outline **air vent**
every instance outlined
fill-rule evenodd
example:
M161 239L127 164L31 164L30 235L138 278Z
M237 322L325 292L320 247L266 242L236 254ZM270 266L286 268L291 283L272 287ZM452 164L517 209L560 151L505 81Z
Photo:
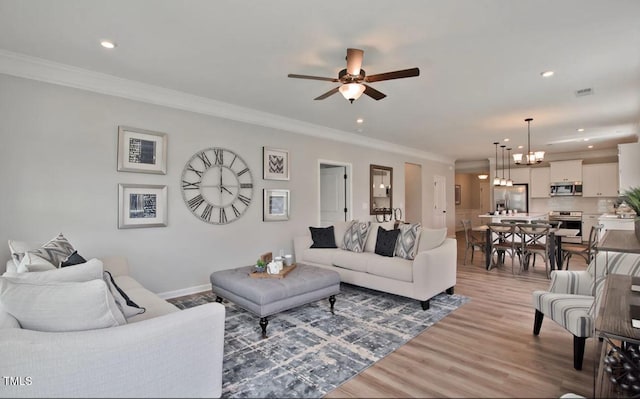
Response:
M583 88L585 89L580 89L575 91L576 98L577 97L592 95L593 93L593 89L591 88Z

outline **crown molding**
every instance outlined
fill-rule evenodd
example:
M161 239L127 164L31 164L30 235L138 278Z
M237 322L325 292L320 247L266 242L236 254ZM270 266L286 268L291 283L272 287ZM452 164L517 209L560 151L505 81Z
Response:
M88 91L156 105L213 116L270 128L382 150L453 165L454 159L381 140L363 137L356 134L309 123L268 113L182 92L143 83L43 59L0 49L0 73Z

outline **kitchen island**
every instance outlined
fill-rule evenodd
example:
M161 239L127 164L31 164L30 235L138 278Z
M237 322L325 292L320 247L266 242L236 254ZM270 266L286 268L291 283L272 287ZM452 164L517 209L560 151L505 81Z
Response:
M548 217L548 213L539 212L537 213L520 213L508 215L499 215L487 214L479 215L479 219L480 218L488 223L499 223L504 220L525 220L529 222L536 220L541 220L541 219L546 221Z

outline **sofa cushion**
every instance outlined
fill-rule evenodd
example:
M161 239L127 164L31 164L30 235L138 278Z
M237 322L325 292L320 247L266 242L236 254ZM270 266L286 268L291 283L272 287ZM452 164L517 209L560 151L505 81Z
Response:
M40 247L41 244L32 242L21 241L17 240L8 240L8 245L11 253L11 257L16 267L17 267L24 256L25 253L31 250L34 250Z
M313 242L310 248L337 248L335 239L334 228L333 226L323 227L325 228L313 227L309 227L309 228Z
M30 252L26 252L22 257L21 260L16 269L17 273L36 272L40 272L50 270L54 270L57 268L52 263L35 254Z
M369 252L374 253L376 245L378 227L382 227L386 230L393 230L395 221L389 221L387 222L381 222L383 223L375 222L371 222L370 233L368 234L367 241L365 247L365 252Z
M421 233L419 242L417 252L429 250L440 246L445 240L447 236L447 229L443 228L437 229L423 228Z
M395 256L397 256L406 259L413 260L417 252L418 244L422 228L419 222L414 224L402 224L398 226L400 231L396 245Z
M363 252L367 240L367 236L370 230L370 222L360 222L356 221L349 226L344 235L344 249L349 251L356 252Z
M368 259L372 256L378 256L373 254L353 252L345 250L338 250L333 257L333 265L339 267L356 271L366 272Z
M350 226L356 221L351 220L349 221L344 221L334 222L333 226L334 228L334 236L335 242L338 248L344 249L344 237L345 233Z
M119 308L122 312L125 318L129 318L138 314L144 313L145 309L139 306L133 301L130 298L115 282L112 275L109 271L103 271L103 278L113 296L116 303Z
M368 255L367 264L367 273L383 277L408 282L413 282L413 261L404 259L399 257L388 258L373 254L364 254Z
M344 250L336 249L320 249L308 248L310 249L305 249L300 260L301 261L306 261L326 265L332 265L333 263L334 254L338 253L345 252Z
M393 257L397 240L400 230L398 229L390 230L386 230L382 227L378 227L377 234L376 244L375 249L375 254L387 257ZM372 232L370 235L374 234Z
M0 282L0 306L8 313L15 317L24 329L40 331L59 332L88 330L111 327L126 324L126 320L117 306L104 281L100 279L82 282L30 282L20 279L1 277Z
M54 266L59 267L62 261L74 252L74 249L70 242L61 234L50 240L39 248L34 250L28 251L29 253L33 253L42 258L52 263Z
M99 260L94 258L82 264L67 267L39 272L18 273L7 272L2 276L17 279L21 281L33 283L60 282L83 282L98 279L102 279L103 267L103 263Z
M129 297L137 304L145 309L144 313L138 314L127 318L127 323L133 323L161 316L180 310L176 307L145 288L133 278L127 275L120 276L114 276L114 280L117 285L126 292Z

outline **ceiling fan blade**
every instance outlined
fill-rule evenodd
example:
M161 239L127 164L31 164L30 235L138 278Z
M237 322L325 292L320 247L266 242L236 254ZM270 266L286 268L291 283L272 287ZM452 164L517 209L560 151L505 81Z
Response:
M348 48L347 51L346 62L347 60L347 72L351 75L356 76L360 74L360 70L362 65L363 57L363 50L351 48Z
M292 74L288 74L288 77L291 78L307 79L316 80L326 81L335 82L339 82L339 80L335 78L322 77L306 75Z
M419 76L419 68L412 68L410 69L400 70L378 74L366 76L364 80L366 82L375 82L395 79L412 77Z
M386 97L387 96L383 93L365 84L365 89L364 94L365 94L371 97L376 100L380 100Z
M338 92L339 91L339 87L335 87L337 88L332 89L325 93L315 98L314 100L322 100Z

